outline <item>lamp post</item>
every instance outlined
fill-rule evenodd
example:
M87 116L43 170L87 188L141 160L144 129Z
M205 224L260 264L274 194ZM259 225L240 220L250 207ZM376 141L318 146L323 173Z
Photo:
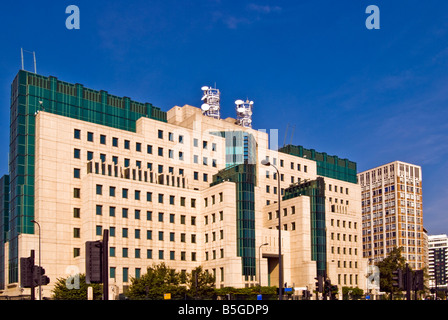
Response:
M41 269L41 229L40 224L36 221L35 220L31 220L31 222L37 224L39 229L39 269ZM39 300L42 300L41 284L39 280Z
M259 273L258 275L259 279L260 293L261 295L261 247L270 244L268 243L264 243L259 246Z
M278 234L279 240L278 238L279 248L278 258L279 260L279 300L282 300L283 282L283 269L282 264L281 243L281 207L280 203L281 197L280 179L280 175L279 171L276 166L275 166L268 161L267 160L263 160L262 159L261 164L265 166L271 166L277 171L278 191L277 189L278 197Z

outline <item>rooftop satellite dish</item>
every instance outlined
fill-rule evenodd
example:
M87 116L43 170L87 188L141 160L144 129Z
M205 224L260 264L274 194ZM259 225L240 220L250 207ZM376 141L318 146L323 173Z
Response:
M205 91L209 89L209 87L208 86L204 86L200 89L204 91Z
M202 103L201 109L204 111L208 111L210 109L210 105L209 105L205 103L203 105Z
M235 103L236 105L240 105L244 103L242 100L236 100Z
M252 101L251 100L249 104L252 105L255 103Z
M242 107L238 107L237 110L237 112L242 113L246 110Z

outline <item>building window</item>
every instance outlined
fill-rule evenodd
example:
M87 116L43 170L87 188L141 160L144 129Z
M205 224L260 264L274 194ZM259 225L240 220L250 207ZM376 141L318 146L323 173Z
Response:
M137 152L141 152L141 143L137 142L136 145L136 150Z
M74 168L74 178L75 178L79 179L80 177L80 169L76 168Z
M127 238L128 236L128 228L122 228L122 236L123 238Z
M106 143L106 136L104 135L100 135L100 144L101 144L105 145Z
M158 137L159 139L163 139L163 130L158 130Z
M164 259L164 251L163 250L159 250L159 259L162 260Z
M80 218L80 208L74 208L73 211L73 217L76 218Z
M122 208L122 218L128 218L128 210L129 212L128 208Z
M94 136L93 132L88 132L87 135L87 139L89 142L93 142L94 141L93 134Z
M74 188L74 198L80 198L80 188Z
M80 149L76 149L75 147L74 152L74 158L76 159L80 159L80 151L81 153Z
M122 198L126 198L127 200L128 196L128 189L124 188L122 190Z
M80 228L74 228L73 231L73 237L76 238L80 238Z
M115 217L116 208L111 206L110 208L109 206L109 216L114 217Z
M102 215L102 205L96 205L96 215Z
M98 225L96 227L96 234L97 236L101 236L102 234L102 226Z
M152 154L153 153L152 148L153 150L152 145L147 145L147 152L148 154Z
M118 147L118 138L114 137L112 139L112 146L114 147Z
M163 148L159 147L158 150L158 155L163 157Z
M96 194L98 195L102 195L102 185L97 184L96 187Z
M147 192L147 201L150 202L152 201L152 192Z
M81 131L78 129L74 129L74 138L76 139L80 139L81 137Z

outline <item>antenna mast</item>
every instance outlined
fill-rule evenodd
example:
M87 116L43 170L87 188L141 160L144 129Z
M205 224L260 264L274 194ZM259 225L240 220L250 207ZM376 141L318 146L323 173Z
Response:
M203 96L201 100L204 102L201 107L202 111L203 111L203 115L217 119L220 119L220 93L219 89L213 88L206 86L204 86L200 89L202 90L204 95Z
M236 106L237 118L237 124L244 127L249 128L251 128L252 119L251 119L253 112L253 106L254 102L247 99L246 102L245 102L241 100L236 100L235 102Z

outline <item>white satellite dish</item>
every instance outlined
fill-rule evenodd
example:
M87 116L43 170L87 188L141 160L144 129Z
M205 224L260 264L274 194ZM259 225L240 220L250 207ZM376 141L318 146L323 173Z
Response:
M252 105L255 103L252 101L251 100L249 104Z
M203 86L201 89L201 90L206 91L210 88L207 86Z
M208 111L210 109L210 105L209 105L205 103L206 104L202 104L201 109L204 111Z
M244 103L242 100L236 100L235 103L236 105L240 105Z
M245 110L245 108L243 107L238 107L237 110L238 113L243 113Z

